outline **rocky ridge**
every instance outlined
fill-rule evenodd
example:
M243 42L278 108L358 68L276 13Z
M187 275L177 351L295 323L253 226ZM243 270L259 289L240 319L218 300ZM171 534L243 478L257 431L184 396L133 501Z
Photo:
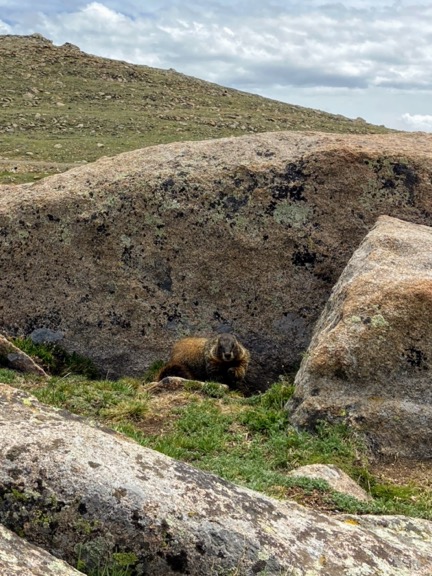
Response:
M389 129L371 125L360 119L355 120L275 101L193 78L172 70L164 70L89 55L69 43L57 46L39 34L29 36L0 36L0 180L19 183L25 176L30 180L50 172L67 169L70 163L95 160L104 155L111 155L149 145L178 141L226 137L278 130L314 130L355 133L386 133ZM27 175L20 164L18 173L9 170L10 163L16 160L30 164ZM43 160L47 166L37 165Z

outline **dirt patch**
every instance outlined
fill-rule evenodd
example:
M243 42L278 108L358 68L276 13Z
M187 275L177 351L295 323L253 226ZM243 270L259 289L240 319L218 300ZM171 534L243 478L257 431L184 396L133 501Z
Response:
M377 461L372 463L371 470L372 474L381 481L387 483L392 483L399 486L410 484L421 486L425 488L432 488L432 461L424 461L401 459L392 459L394 460Z

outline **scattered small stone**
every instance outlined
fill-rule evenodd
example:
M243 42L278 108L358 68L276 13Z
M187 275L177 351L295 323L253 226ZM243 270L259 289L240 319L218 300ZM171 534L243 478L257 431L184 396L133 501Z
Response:
M333 490L353 497L362 502L369 502L372 498L360 486L338 467L333 465L314 464L304 466L291 471L288 475L292 477L304 477L314 479L322 479L326 481Z
M64 333L60 331L55 331L48 328L39 328L34 330L30 335L32 342L36 344L49 343L56 343L64 338Z

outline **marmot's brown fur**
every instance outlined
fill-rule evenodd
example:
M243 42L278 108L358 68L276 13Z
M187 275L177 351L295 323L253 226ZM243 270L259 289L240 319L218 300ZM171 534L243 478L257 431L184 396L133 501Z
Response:
M250 354L233 334L221 334L211 338L204 338L192 337L179 340L173 347L169 361L160 371L157 378L159 381L168 376L179 376L185 378L203 381L210 380L232 385L241 382L244 378L249 364Z

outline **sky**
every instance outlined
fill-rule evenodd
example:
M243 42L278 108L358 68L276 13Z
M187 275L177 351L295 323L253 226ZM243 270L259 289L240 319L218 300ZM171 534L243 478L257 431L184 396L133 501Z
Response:
M92 2L77 0L0 0L0 34L31 34L37 32L59 45L69 42L90 54L161 68L172 68L182 73L230 87L290 103L317 109L403 130L432 132L432 0L344 0L337 2L322 0L130 0L103 0Z

